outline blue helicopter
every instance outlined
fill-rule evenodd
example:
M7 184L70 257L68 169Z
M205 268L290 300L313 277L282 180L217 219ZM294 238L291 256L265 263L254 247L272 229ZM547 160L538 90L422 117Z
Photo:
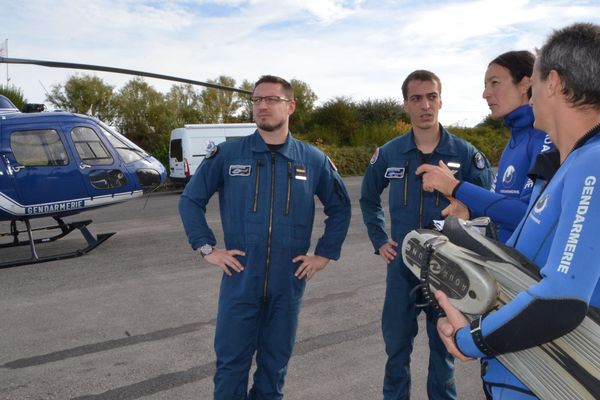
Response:
M99 120L89 116L65 112L44 112L22 113L5 96L0 96L0 221L10 221L9 232L0 232L0 238L9 236L9 242L0 243L0 249L18 246L29 246L30 253L29 257L8 261L0 259L0 268L76 257L88 253L112 236L115 232L93 235L88 228L91 220L65 222L63 218L92 209L118 203L139 197L154 190L166 181L166 170L159 161L111 127ZM164 75L125 69L92 65L0 57L0 63L32 64L50 67L82 69L122 73L168 80L249 94L246 90ZM39 256L35 245L57 240L76 230L80 230L87 243L86 247L75 251L49 256ZM31 219L51 216L55 222L48 226L32 228ZM55 235L42 238L34 238L34 231L57 230ZM26 240L19 236L26 232ZM18 223L22 223L25 227L20 229Z

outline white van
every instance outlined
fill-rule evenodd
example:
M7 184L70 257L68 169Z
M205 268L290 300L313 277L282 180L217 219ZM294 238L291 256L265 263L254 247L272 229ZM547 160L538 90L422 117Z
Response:
M256 129L255 123L225 123L223 124L187 124L182 128L177 128L171 131L169 153L169 161L170 179L172 183L185 185L194 173L199 165L205 157L207 145L211 140L215 145L225 141L240 139L238 138L252 134Z

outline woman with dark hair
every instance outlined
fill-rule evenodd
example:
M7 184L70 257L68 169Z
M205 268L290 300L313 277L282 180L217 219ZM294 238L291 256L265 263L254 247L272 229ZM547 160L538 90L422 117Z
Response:
M440 290L435 293L436 299L446 315L438 320L438 332L449 352L462 361L486 356L482 363L484 386L489 397L495 400L600 399L600 386L597 363L597 347L591 337L596 335L593 321L600 308L600 248L598 244L600 212L600 197L596 186L600 186L600 76L600 24L578 23L554 31L538 53L532 76L533 93L531 103L535 116L535 126L545 130L556 144L557 149L538 157L534 172L539 176L531 195L532 200L525 216L507 243L538 267L540 280L516 294L513 299L489 313L475 317L471 325ZM520 367L514 362L509 371L496 357L518 352L525 355ZM544 361L535 361L534 353L549 355ZM516 373L527 383L517 380Z
M450 169L441 161L438 166L424 164L417 169L416 174L422 174L424 190L432 191L437 190L451 198L451 204L441 213L445 216L456 215L464 219L470 219L481 216L489 216L496 226L498 240L505 242L510 236L525 213L534 183L527 175L538 154L554 147L546 133L533 128L534 118L529 102L531 95L531 78L535 57L530 51L510 51L499 56L489 63L484 80L483 98L487 101L493 119L502 119L511 132L511 136L501 156L492 191L488 191L478 186L457 180Z

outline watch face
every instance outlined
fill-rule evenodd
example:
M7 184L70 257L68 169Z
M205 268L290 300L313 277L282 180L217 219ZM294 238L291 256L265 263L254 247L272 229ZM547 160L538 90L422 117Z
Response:
M201 254L204 256L211 254L213 250L213 247L207 243L199 248Z

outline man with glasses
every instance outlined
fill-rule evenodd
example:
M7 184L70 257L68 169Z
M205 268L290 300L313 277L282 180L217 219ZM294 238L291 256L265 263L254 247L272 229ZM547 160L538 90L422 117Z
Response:
M420 228L430 227L434 221L443 219L441 212L450 203L442 194L424 191L421 186L421 178L415 172L420 165L426 163L436 165L441 159L453 170L457 178L489 189L492 178L492 171L485 157L469 143L449 133L438 121L438 113L442 105L440 79L430 71L418 70L408 75L402 86L405 110L409 115L412 126L411 131L395 138L375 151L364 177L362 185L360 204L367 229L376 253L382 257L387 265L386 293L382 317L382 329L388 358L385 368L383 392L385 400L409 399L410 393L410 356L417 331L417 316L420 310L416 304L425 302L415 297L419 292L414 290L419 281L404 264L397 248L409 231ZM453 375L453 359L447 352L436 331L436 321L439 316L432 308L426 308L430 352L427 390L429 398L439 400L457 398ZM381 203L381 193L389 185L389 212L391 220L391 239L386 232L384 213Z
M301 302L306 283L332 260L337 260L349 226L351 211L350 201L343 182L331 160L319 150L293 138L289 130L289 118L296 108L292 86L282 78L266 75L255 83L252 100L254 118L258 128L255 133L238 141L222 143L208 154L187 186L180 199L180 213L191 246L199 251L206 262L223 270L215 337L215 350L217 357L214 398L226 400L243 399L282 399L284 379L293 348ZM225 247L215 247L216 239L205 218L206 204L217 190L219 194L221 221L224 233ZM308 255L315 211L314 195L321 200L326 215L324 235L317 242L313 255ZM252 387L247 394L249 371L255 353L257 366Z

